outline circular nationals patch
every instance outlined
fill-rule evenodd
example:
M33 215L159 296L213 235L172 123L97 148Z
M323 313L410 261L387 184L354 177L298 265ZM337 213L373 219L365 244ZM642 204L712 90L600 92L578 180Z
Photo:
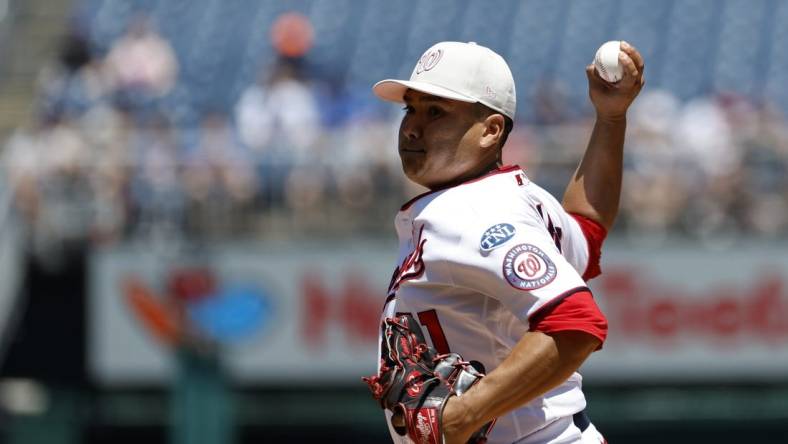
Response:
M503 274L507 281L515 288L522 290L534 290L545 286L554 280L557 275L557 268L548 255L536 246L529 244L519 244L509 250L505 256L503 264Z

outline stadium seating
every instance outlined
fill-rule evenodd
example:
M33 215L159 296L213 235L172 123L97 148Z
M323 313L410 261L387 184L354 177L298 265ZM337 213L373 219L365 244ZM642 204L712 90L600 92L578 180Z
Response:
M582 67L588 62L596 47L605 40L624 37L637 44L649 61L648 74L650 85L670 89L682 100L721 89L752 95L767 94L785 108L788 103L785 68L788 57L780 48L788 35L785 26L777 26L788 19L788 5L777 1L751 2L744 0L691 0L676 8L674 1L655 2L646 0L553 1L548 9L538 0L501 0L481 2L444 0L421 2L413 0L402 1L372 0L357 3L349 0L305 0L292 2L196 0L84 0L82 10L87 12L92 41L103 51L123 31L125 24L138 10L152 14L161 33L172 42L181 63L183 89L177 101L186 101L190 107L230 107L246 85L253 81L260 66L275 54L268 37L271 23L285 10L301 11L312 21L317 39L306 60L317 70L352 85L368 85L385 76L407 76L416 57L432 43L441 40L473 40L497 50L510 60L519 87L518 96L523 117L530 115L529 101L534 91L529 87L545 77L554 77L567 87L571 103L583 107L585 91Z

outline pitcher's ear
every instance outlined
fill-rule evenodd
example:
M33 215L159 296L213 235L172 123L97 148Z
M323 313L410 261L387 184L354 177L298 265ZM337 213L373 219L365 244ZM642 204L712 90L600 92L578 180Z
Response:
M484 121L485 128L480 141L480 146L484 148L496 147L502 139L505 127L505 120L502 114L494 113L486 117Z

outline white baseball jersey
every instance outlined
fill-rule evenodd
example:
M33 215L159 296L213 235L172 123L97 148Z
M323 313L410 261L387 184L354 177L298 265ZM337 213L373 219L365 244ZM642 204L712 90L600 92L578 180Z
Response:
M588 244L579 225L548 192L529 181L520 167L505 167L479 178L454 187L421 195L402 207L395 220L399 243L399 264L392 278L383 315L388 318L398 313L411 313L422 325L428 339L439 352L457 352L467 360L480 362L488 373L496 368L529 329L529 317L549 304L577 291L588 290L582 277L589 259ZM584 409L587 403L581 390L581 376L575 373L563 384L524 406L498 419L489 439L489 444L565 442L579 442L579 429L576 441L566 434L566 424L551 433L550 424L571 423L572 415ZM410 442L392 430L389 422L392 438L396 444Z

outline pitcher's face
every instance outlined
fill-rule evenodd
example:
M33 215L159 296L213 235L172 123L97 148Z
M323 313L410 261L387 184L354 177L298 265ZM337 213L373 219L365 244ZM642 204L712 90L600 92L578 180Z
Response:
M399 152L404 173L411 180L425 187L432 189L459 183L482 172L489 162L489 150L482 149L479 143L485 131L485 123L475 108L478 104L447 99L409 89L405 94L405 114L402 120L399 132Z

